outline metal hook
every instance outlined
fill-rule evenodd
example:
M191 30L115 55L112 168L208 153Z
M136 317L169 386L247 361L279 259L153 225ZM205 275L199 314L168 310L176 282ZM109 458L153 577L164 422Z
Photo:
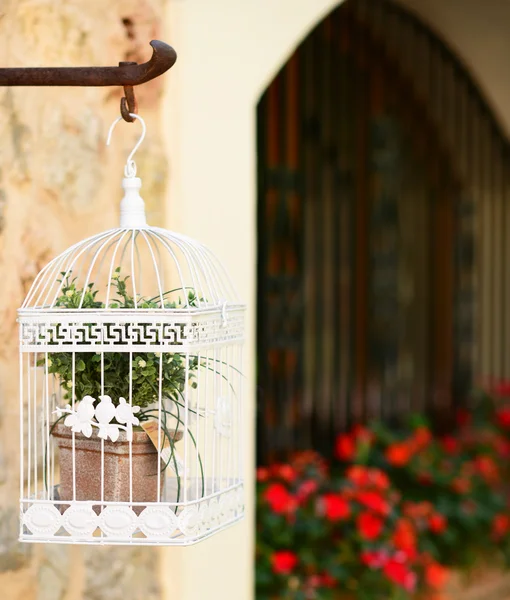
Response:
M131 113L138 113L138 104L134 92L133 86L124 86L124 97L121 98L120 105L120 112L123 119L127 122L133 123L135 119L130 116Z
M138 107L136 98L134 93L134 89L132 85L123 85L124 91L124 97L121 98L120 105L120 112L123 118L127 122L134 122L134 119L130 115L130 113L138 113ZM119 67L134 65L138 64L135 62L130 62L124 61L119 63Z
M134 113L129 113L129 116L134 120L140 121L142 128L142 133L138 141L129 155L127 159L124 171L126 177L131 178L136 176L136 164L133 158L144 139L146 134L146 124L142 117ZM106 145L109 146L111 142L113 131L116 126L123 119L123 115L114 120L110 127L107 138Z

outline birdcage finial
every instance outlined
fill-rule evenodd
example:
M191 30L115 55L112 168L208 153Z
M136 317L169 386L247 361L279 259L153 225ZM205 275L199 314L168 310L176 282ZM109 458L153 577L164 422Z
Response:
M141 186L141 179L137 177L125 177L122 181L122 187L125 193L121 202L120 223L120 228L132 228L139 229L147 226L145 211L145 205L143 200L139 193Z

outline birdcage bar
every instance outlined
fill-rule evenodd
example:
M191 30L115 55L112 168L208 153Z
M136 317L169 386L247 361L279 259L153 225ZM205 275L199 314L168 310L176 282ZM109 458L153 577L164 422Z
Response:
M89 278L99 256L106 246L117 240L113 258L115 259L118 249L125 235L130 231L132 239L134 235L132 230L116 230L108 232L103 236L91 240L81 248L73 247L61 256L50 263L46 268L47 281L55 281L56 276L66 265L64 278L73 271L78 260L94 248L99 242L103 242L92 259L90 265L88 274ZM175 246L181 250L183 254L189 261L188 265L191 275L194 288L211 297L217 302L221 299L216 289L225 284L225 274L211 268L203 260L209 255L201 248L192 255L189 248L181 242L180 236L174 236L172 240ZM157 276L159 271L150 240L157 241L171 254L178 265L178 260L167 240L158 232L151 232L149 236L144 230L139 231L146 241L154 263L154 270ZM44 270L34 283L33 294L39 288L43 279ZM53 305L62 287L62 282L55 291L51 305ZM49 288L42 304L46 305L49 301L52 288ZM40 305L42 295L45 289L44 285L39 296L35 301L35 305ZM24 306L28 306L32 302L33 298L32 292L25 301ZM200 265L202 273L199 274L191 259ZM135 251L136 245L131 238L131 252ZM179 278L182 282L184 278L181 270L179 270ZM128 240L122 253L124 255L130 240ZM125 259L121 258L121 263Z

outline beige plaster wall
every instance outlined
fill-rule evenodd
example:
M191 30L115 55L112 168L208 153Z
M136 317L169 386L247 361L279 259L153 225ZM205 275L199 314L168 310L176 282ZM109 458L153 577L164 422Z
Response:
M249 342L245 371L251 383L247 388L248 425L246 443L248 517L245 523L194 548L166 551L163 575L166 590L183 600L207 599L242 600L252 597L253 488L254 440L254 311L256 275L256 135L255 107L262 92L293 50L313 27L340 2L328 0L174 0L168 15L167 27L169 38L180 53L174 76L167 80L165 127L170 168L168 224L204 241L217 253L228 267L244 298L251 304L248 321ZM470 68L505 126L510 128L510 79L506 73L510 44L507 32L510 21L510 2L503 0L401 0L403 4L414 10L448 40Z
M247 422L245 439L247 518L243 523L195 547L165 550L163 581L168 597L174 596L182 600L246 600L253 597L253 501L255 410L254 387L255 338L254 323L255 293L255 210L256 190L255 167L255 107L259 96L299 40L338 3L330 0L174 0L170 5L167 24L168 38L178 51L179 58L171 78L166 79L165 128L170 166L168 216L168 227L177 228L209 245L226 265L243 299L249 303L247 348L244 369L247 378L245 397Z
M158 577L159 553L153 549L71 547L59 545L21 545L17 542L19 505L18 464L18 380L16 311L35 275L48 259L79 239L117 224L123 163L140 131L137 125L119 124L110 149L104 146L109 125L117 115L121 89L108 88L0 88L0 346L0 599L5 600L98 600L159 599L161 595ZM0 5L0 65L5 66L52 66L115 65L121 60L145 61L151 56L150 40L161 36L160 27L165 0L1 0ZM138 94L140 109L151 133L138 156L139 171L144 177L144 192L153 222L162 223L166 167L159 126L161 79L143 87Z
M507 72L507 65L504 57L510 52L510 39L508 32L510 25L510 2L506 0L397 0L397 2L415 14L444 40L463 62L483 92L486 99L506 132L510 135L510 79Z

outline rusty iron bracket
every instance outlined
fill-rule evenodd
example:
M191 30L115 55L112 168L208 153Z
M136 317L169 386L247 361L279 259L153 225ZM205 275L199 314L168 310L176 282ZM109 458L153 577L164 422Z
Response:
M175 50L163 41L154 40L150 42L153 50L152 56L147 62L140 64L133 62L120 62L118 67L42 67L20 68L0 68L0 86L81 86L85 87L102 86L123 86L125 95L121 100L121 113L124 119L130 123L134 119L128 113L137 113L137 105L133 87L147 82L163 74L175 64L177 57Z

